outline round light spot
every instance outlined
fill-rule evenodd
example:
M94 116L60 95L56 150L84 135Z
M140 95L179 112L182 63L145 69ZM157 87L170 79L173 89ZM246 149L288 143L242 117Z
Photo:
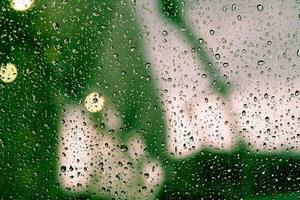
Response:
M28 9L33 5L34 1L35 0L12 0L11 3L12 8L18 11L24 11Z
M104 99L102 95L98 93L90 93L85 99L85 106L88 111L93 113L98 112L99 112L103 109L104 105Z
M8 83L12 82L16 79L17 75L17 69L15 65L10 63L9 63L5 65L3 65L1 66L0 71L0 78L3 82Z

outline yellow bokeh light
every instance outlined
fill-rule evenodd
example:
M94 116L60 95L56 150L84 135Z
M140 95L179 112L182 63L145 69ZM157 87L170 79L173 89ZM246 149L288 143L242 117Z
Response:
M3 65L1 66L0 71L0 78L3 82L8 83L12 82L16 79L17 75L17 69L15 65L11 63L7 63L9 64Z
M103 109L104 105L104 99L102 95L98 93L90 93L85 99L85 103L84 101L85 106L88 111L93 113L98 112L99 112Z
M19 11L23 11L28 10L31 6L32 8L32 6L34 2L34 0L11 0L11 7L16 10Z

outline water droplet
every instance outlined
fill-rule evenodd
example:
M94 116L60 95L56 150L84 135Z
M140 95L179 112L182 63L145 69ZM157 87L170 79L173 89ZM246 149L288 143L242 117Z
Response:
M52 22L52 26L55 31L57 31L59 28L59 24L54 22L53 24Z
M146 70L149 70L151 67L151 63L146 63L145 66Z
M298 49L297 52L297 56L300 57L300 49Z
M128 147L126 145L122 145L121 144L120 149L122 152L127 152L128 151Z
M246 115L246 111L244 109L242 112L242 116L245 116Z
M261 60L260 60L256 63L260 66L261 66L265 64L265 61Z
M168 36L168 32L165 30L163 30L162 34L163 32L163 36Z
M227 11L227 7L225 6L223 6L222 9L225 13Z
M267 115L265 118L266 123L267 122L269 122L269 117Z
M203 38L199 38L198 42L199 44L203 44L204 43L204 39Z
M94 13L93 11L93 16L97 17L100 16L100 12L96 11Z
M223 67L225 68L229 66L229 63L223 63Z
M215 54L215 57L218 61L220 58L220 54Z
M136 4L136 0L131 0L131 3L134 7Z
M236 4L232 4L232 8L231 6L232 11L235 11L237 7L237 5Z
M257 4L257 9L260 13L261 12L265 9L264 8L260 3L258 6Z
M66 166L61 166L61 172L66 172Z

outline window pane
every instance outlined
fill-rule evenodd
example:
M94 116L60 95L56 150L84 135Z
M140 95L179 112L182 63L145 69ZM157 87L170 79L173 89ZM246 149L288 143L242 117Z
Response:
M0 171L3 175L0 181L0 199L192 199L298 199L300 186L300 107L300 84L299 1L256 1L198 0L190 1L176 0L102 1L90 0L2 0L0 5Z

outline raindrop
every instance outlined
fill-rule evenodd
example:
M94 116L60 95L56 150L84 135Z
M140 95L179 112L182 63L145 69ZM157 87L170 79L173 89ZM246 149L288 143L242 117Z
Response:
M261 12L265 9L264 8L260 3L258 6L257 4L257 9L260 13Z
M235 11L237 7L237 5L236 4L232 4L232 8L231 6L232 11Z
M168 32L165 30L163 30L162 34L163 32L163 36L168 36Z
M61 172L66 172L66 166L61 166Z
M242 112L242 116L246 116L246 111L244 109Z
M297 52L297 56L300 57L300 49L298 49Z
M261 60L260 60L256 63L260 66L261 66L265 64L265 61Z
M225 6L223 6L222 9L225 13L227 11L227 7Z
M229 63L225 62L227 63L223 63L223 67L225 68L229 66Z
M53 29L56 31L58 31L59 27L59 24L54 22L52 25Z
M120 149L122 152L127 152L128 151L128 147L126 145L122 145L121 144Z
M269 122L269 117L267 117L269 116L265 117L265 121L268 122Z
M199 44L203 44L204 43L204 39L203 38L199 38L198 42Z
M93 11L93 16L97 17L100 16L100 12L96 11L94 13Z
M131 3L134 7L136 4L136 0L131 0Z
M150 173L144 173L145 178L147 178L148 179L150 175L148 174Z
M220 54L215 54L215 57L218 61L220 58Z

